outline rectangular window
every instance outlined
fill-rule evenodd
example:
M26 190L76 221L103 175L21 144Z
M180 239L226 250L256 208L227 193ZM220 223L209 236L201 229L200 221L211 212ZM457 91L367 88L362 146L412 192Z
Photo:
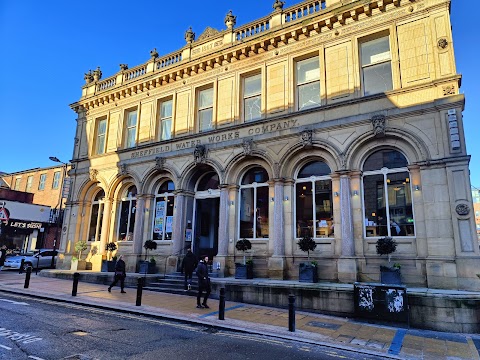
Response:
M14 190L19 191L20 189L21 178L16 178L14 188Z
M57 189L59 188L60 178L60 172L55 172L54 175L53 183L52 185L52 189Z
M46 179L47 175L45 174L41 174L40 177L39 185L38 190L44 190L45 188Z
M257 74L249 77L245 77L243 83L243 110L244 118L245 122L258 120L262 117L261 110L261 74Z
M28 176L27 181L26 188L26 192L30 192L30 191L32 187L33 180L33 176Z
M389 40L389 36L385 36L380 38L365 42L360 44L362 78L364 95L370 95L385 92L393 89L391 59Z
M198 115L199 131L202 132L211 130L214 128L213 123L213 87L199 91L198 96Z
M105 152L106 136L107 120L103 119L98 121L97 125L96 154L104 154Z
M166 101L162 101L160 105L160 140L170 140L172 137L172 116L173 100L168 100Z
M297 84L297 98L298 110L302 110L321 105L320 96L320 75L319 56L296 62Z
M131 148L136 146L137 123L137 111L136 110L127 112L126 117L127 121L126 122L126 148Z

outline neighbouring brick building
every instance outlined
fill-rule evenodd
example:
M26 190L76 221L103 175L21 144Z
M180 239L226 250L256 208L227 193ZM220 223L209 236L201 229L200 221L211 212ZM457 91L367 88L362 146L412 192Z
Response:
M153 239L159 246L151 253L167 272L174 271L186 247L192 246L197 254L209 254L222 275L232 275L241 255L234 246L239 239L250 239L256 276L283 279L298 278L298 264L307 257L296 244L303 235L312 235L318 246L309 256L317 262L319 279L332 282L378 281L380 267L387 259L376 254L376 239L391 235L399 244L393 260L401 264L403 281L408 285L436 288L480 290L478 277L479 251L476 234L462 116L465 100L459 89L461 78L456 69L448 0L303 1L287 8L278 0L273 3L274 12L254 22L237 27L235 14L227 13L224 30L207 29L197 38L191 28L185 33L186 47L162 57L152 49L150 61L131 68L122 63L119 72L103 80L100 69L86 73L81 98L70 106L78 115L72 167L72 196L67 204L61 249L64 268L69 268L75 241L89 241L93 268L99 271L107 242L115 242L130 271L137 269L145 240Z

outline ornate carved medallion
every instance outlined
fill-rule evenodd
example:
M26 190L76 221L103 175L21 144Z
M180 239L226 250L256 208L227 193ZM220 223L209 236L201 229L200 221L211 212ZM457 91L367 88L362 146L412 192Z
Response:
M448 45L448 41L444 38L442 38L438 40L437 44L440 49L446 49Z
M202 34L198 37L197 41L201 41L216 36L221 33L217 30L210 27L207 27Z
M373 128L374 137L378 138L383 137L385 136L386 132L386 119L384 115L376 115L371 118L371 120Z
M468 215L470 211L470 207L466 204L458 204L455 209L458 215L464 215L462 216Z

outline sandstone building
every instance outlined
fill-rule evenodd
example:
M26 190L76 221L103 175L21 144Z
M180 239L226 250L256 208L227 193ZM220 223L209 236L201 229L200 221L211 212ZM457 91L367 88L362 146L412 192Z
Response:
M359 1L336 0L304 1L287 8L280 0L273 2L273 13L241 27L232 11L225 15L225 30L206 29L198 38L191 28L185 34L186 46L164 57L152 49L150 61L131 68L122 63L118 73L103 80L100 69L86 73L81 98L70 106L78 115L71 174L73 182L62 235L63 267L68 269L76 241L87 240L93 250L93 270L99 270L107 242L115 242L126 260L129 272L137 268L145 240L154 239L159 246L152 253L163 270L174 271L187 246L193 246L195 252L209 254L222 276L230 276L241 256L234 246L239 239L250 239L256 276L283 279L298 278L298 264L307 257L297 246L298 238L309 233L318 244L312 255L318 264L320 280L337 282L378 281L380 265L387 261L376 254L376 239L393 235L399 245L393 261L401 263L404 283L423 287L480 290L480 280L476 277L479 255L462 118L465 97L459 92L461 77L456 70L448 0L381 0Z

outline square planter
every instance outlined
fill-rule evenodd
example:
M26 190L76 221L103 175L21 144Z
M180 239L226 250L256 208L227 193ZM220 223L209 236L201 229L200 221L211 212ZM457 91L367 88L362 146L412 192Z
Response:
M235 266L235 278L238 279L253 279L253 264L249 264L243 265L245 264L236 263Z
M139 273L144 274L154 274L156 271L156 263L153 263L149 261L140 261L139 268Z
M318 282L318 276L317 267L313 265L310 263L301 263L299 266L299 281L301 282L305 282L314 283Z
M113 272L115 271L115 267L116 261L112 261L102 260L102 264L101 271L104 272Z
M400 269L387 267L385 266L380 266L380 272L381 278L380 276L381 283L386 284L401 284L401 274Z

